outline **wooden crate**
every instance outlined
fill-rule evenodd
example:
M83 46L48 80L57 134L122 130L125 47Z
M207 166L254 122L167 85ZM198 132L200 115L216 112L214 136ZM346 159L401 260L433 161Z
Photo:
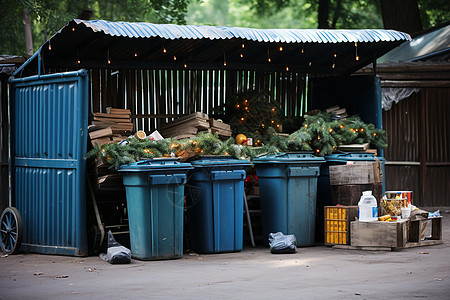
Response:
M349 165L338 165L329 167L330 179L330 185L345 185L364 184L383 183L383 175L382 166L381 162L360 162Z
M350 245L350 222L353 221L358 214L358 206L324 206L324 214L325 218L324 223L324 245Z
M412 247L431 245L438 244L443 244L442 237L442 217L434 217L428 219L420 220L416 220L410 221L408 242L405 247L407 248ZM424 235L426 228L426 226L431 226L431 238L425 238ZM427 225L426 221L430 221L432 224Z
M383 222L379 221L371 222L363 222L355 221L351 222L351 246L358 247L392 249L397 248L403 248L407 244L408 238L408 220L401 220L394 222Z
M372 191L373 196L379 201L382 197L383 192L382 191L382 183L374 183L376 184L342 185L331 185L331 198L332 204L337 205L337 204L341 205L350 206L358 205L361 196L363 191L368 191L368 190Z

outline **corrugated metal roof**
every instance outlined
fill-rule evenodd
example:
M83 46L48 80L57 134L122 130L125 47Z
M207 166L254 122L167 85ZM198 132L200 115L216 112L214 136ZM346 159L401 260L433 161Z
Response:
M133 38L143 38L158 37L171 40L180 39L228 39L237 38L245 40L261 42L292 43L340 43L393 41L410 40L411 38L408 34L392 30L376 29L344 30L300 29L261 29L234 27L221 27L201 25L183 25L142 23L114 22L102 20L85 21L77 19L73 21L78 24L82 24L96 32L102 32L111 36L117 36Z
M447 25L425 34L421 35L406 43L404 43L399 46L378 59L377 63L383 63L405 61L405 62L414 61L431 54L450 50L450 24Z
M187 68L261 70L288 70L300 73L317 74L321 76L328 75L350 74L370 63L375 59L411 38L408 34L392 30L374 29L348 30L292 29L258 29L234 27L220 27L200 25L185 25L115 22L102 20L84 21L75 19L69 22L39 49L39 55L36 54L26 62L16 74L27 66L39 68L39 57L46 68L97 68L112 67L116 68L181 69Z

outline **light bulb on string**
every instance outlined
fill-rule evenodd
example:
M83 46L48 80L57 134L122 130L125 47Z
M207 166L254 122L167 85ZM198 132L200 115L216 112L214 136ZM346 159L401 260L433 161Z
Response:
M173 60L176 61L177 60L176 56L173 56Z
M242 48L243 50L245 48L245 44L243 42L241 46Z
M283 47L281 45L279 48L280 53L282 50L283 52Z
M271 60L270 55L270 51L268 48L267 53L267 55L268 59L267 59L270 64Z
M227 65L226 60L226 56L224 51L223 56L223 62L224 60L223 65L226 66Z
M301 48L301 53L304 54L304 48Z
M287 65L285 69L287 70L285 71L289 71L289 67Z
M50 41L49 40L48 50L51 51L52 49Z
M240 57L243 58L244 57L243 53L240 53Z
M110 59L109 48L107 51L107 63L110 64L111 63Z
M355 44L355 60L358 61L359 61L358 50L358 46L356 41Z

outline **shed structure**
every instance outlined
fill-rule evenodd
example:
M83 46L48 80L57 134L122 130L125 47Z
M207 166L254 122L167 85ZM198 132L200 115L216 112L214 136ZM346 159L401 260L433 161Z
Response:
M450 207L450 126L448 115L450 111L450 22L424 32L389 52L377 60L377 74L381 79L383 111L383 126L388 135L388 147L385 151L386 165L386 189L393 190L413 190L414 205L425 207ZM364 72L373 73L372 68L365 68Z
M348 114L360 114L365 121L381 127L380 81L372 74L365 76L349 76L354 72L410 38L407 34L391 30L317 30L253 29L247 28L116 22L72 20L49 40L16 72L11 80L12 143L11 148L13 188L12 196L15 203L24 203L24 232L32 232L38 226L37 238L24 236L24 249L47 253L82 255L87 254L86 243L84 214L86 189L83 157L86 152L88 112L105 112L106 107L130 108L135 130L153 131L174 118L199 111L218 117L226 111L216 111L237 94L252 91L265 91L271 100L279 103L285 116L293 118L302 116L304 112L312 108L324 108L335 103L347 108ZM49 220L57 219L56 223L48 224ZM61 200L71 205L60 205ZM64 214L64 218L59 218L57 214ZM25 194L20 188L28 189Z

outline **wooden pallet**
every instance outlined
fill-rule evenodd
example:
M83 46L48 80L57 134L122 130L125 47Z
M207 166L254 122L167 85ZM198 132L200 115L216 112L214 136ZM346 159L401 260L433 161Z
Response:
M333 248L342 249L360 250L381 251L389 251L407 248L435 245L443 243L442 236L442 217L434 217L429 219L419 220L403 220L395 222L361 222L355 221L351 223L351 245L334 245ZM431 220L431 231L432 233L430 238L424 238L424 225L427 220Z

